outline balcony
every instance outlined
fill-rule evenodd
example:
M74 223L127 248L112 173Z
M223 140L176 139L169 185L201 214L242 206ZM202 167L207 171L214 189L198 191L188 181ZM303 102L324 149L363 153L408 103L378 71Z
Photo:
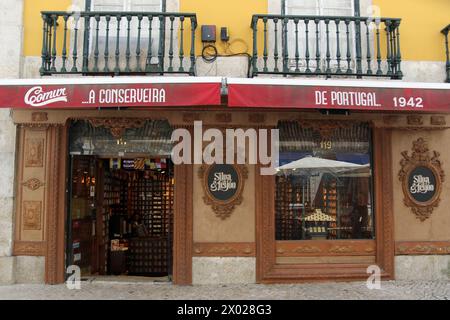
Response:
M402 79L400 41L400 33L399 28L401 19L391 18L346 17L330 16L265 15L264 15L254 15L251 22L251 27L253 31L253 52L251 66L253 76L265 74L291 76L302 75L307 76L342 77L374 77L396 79Z
M54 12L46 11L41 13L43 21L42 64L40 70L41 75L71 74L94 75L115 75L182 74L195 75L195 31L197 27L196 15L191 13L133 12Z
M450 28L450 24L449 24L440 32L443 33L445 37L445 41L446 59L446 82L449 83L450 83L450 55L449 50L448 37Z

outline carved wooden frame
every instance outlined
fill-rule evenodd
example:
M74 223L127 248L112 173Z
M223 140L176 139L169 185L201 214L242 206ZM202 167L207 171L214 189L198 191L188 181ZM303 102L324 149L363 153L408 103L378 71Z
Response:
M397 241L396 244L396 255L450 255L450 241Z
M203 242L198 242L193 244L193 255L196 257L255 257L255 242L221 242L217 243Z
M280 247L280 242L275 240L275 177L256 174L255 179L256 225L256 275L258 283L285 283L330 280L340 281L345 280L367 279L367 270L368 264L362 263L347 263L287 264L277 264L277 251ZM394 236L393 195L391 130L383 128L373 128L374 183L375 203L375 223L376 227L375 252L369 252L375 256L375 261L381 270L381 277L386 280L394 279L394 255L395 251ZM325 252L324 256L336 255L336 252ZM325 242L318 247L326 246ZM305 245L310 244L305 241Z
M398 174L399 179L402 183L402 187L404 196L404 204L412 210L416 217L418 219L422 222L429 218L434 210L440 204L440 196L442 188L442 183L445 178L445 174L443 170L441 161L438 159L440 155L438 151L433 151L431 157L427 142L422 138L420 138L413 142L412 153L410 157L407 151L404 151L400 154L404 157L400 162L401 168ZM416 167L426 167L432 171L436 180L436 190L434 195L428 202L418 202L412 197L408 189L408 180L411 173Z
M93 127L104 127L109 129L114 138L121 138L123 135L126 129L133 128L141 128L145 123L149 119L143 118L107 118L101 117L103 118L89 118L87 119Z
M245 181L248 177L248 168L244 165L232 165L236 171L238 175L239 182L238 189L231 199L224 201L218 200L213 197L209 190L208 182L207 180L209 172L214 165L204 165L206 164L200 166L198 173L199 178L202 180L202 185L204 193L203 199L206 205L210 205L217 216L223 220L229 218L233 211L236 206L242 203L243 199L242 195L245 185Z
M50 126L49 155L49 183L45 185L51 190L48 195L48 208L46 226L46 241L41 244L42 249L24 252L18 251L26 255L36 255L37 252L45 255L45 283L50 284L56 284L65 282L64 258L65 254L65 222L67 218L66 193L64 192L67 181L67 159L66 155L68 131L69 127L68 122L63 126ZM173 250L173 283L180 285L188 285L192 283L193 219L193 165L176 165L174 175L176 180L174 204L174 227ZM17 242L14 248L28 248Z

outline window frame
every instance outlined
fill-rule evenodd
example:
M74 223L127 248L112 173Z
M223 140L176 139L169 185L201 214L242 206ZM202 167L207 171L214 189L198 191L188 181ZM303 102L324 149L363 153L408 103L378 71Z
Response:
M327 239L329 238L320 240L329 242L336 241L347 241L370 240L374 240L376 236L376 225L375 221L376 211L375 213L376 207L374 203L374 164L373 129L368 122L363 121L351 123L352 126L367 126L367 140L361 140L362 143L368 142L366 153L365 153L368 157L370 172L367 183L368 190L367 199L367 213L371 223L370 233L372 237L368 238L345 238ZM275 228L274 233L276 241L290 242L301 241L314 241L314 239L310 239L304 238L306 230L303 225L300 233L302 234L301 239L279 239L278 236L282 229L277 229L282 213L277 210L277 197L279 184L275 183L274 205L275 223ZM283 135L282 133L284 120L277 123L277 129L280 130L280 147L285 142L289 142L300 145L305 145L305 142L310 140L302 140L295 136L296 140L282 140ZM313 154L318 150L314 147L309 148L284 150L287 153L300 153ZM337 154L343 154L362 153L356 150L354 152L348 151L340 151L335 149L330 152ZM322 170L321 174L321 178L318 185L327 180L328 172ZM295 121L287 121L287 127L284 127L285 132L289 131L293 128L288 126L295 125ZM292 201L284 202L284 204L280 207L284 207L293 205ZM336 208L337 219L340 211L342 215L342 208ZM323 207L313 207L325 212ZM275 180L276 182L280 174L277 174ZM320 136L321 140L328 138ZM289 177L292 177L292 174L285 174ZM291 224L295 222L295 220L291 220ZM336 236L339 235L339 231L337 231ZM296 160L289 159L289 161L294 161ZM318 196L317 192L314 199ZM300 130L301 124L298 124ZM280 160L281 158L281 149L280 151ZM336 204L340 203L338 199ZM310 129L309 127L302 129ZM305 179L304 175L301 179ZM315 191L319 192L319 188ZM337 222L337 226L339 226L339 222ZM316 156L320 158L322 156Z
M361 43L361 27L356 25L350 25L350 40L354 44L350 47L351 55L351 60L352 68L356 68L356 55L363 55ZM325 31L323 28L323 23L320 23L319 28L320 32L319 36L320 56L320 63L323 67L326 63L326 52L325 54L326 42ZM313 37L309 39L311 53L310 68L317 68L317 60L314 58L316 45ZM352 2L351 7L352 12L349 16L360 17L361 5L360 0L349 0ZM323 11L322 0L314 0L316 3L316 11L315 15L320 16L324 16ZM290 15L287 11L288 0L281 0L281 15ZM295 69L295 62L293 57L289 57L288 69ZM293 32L288 32L291 39L287 39L288 43L288 51L293 52L289 46L293 41L294 36ZM336 39L331 38L330 44L331 51L334 51L333 47L336 47ZM337 62L332 58L331 65L332 69L337 68ZM304 66L306 62L304 58L300 56L300 65ZM340 42L341 44L341 48L344 48L343 44L345 44L344 40L341 36ZM285 39L282 35L281 42L284 46ZM330 24L332 29L334 24ZM370 49L373 53L374 48ZM329 34L333 34L332 30Z
M360 4L360 0L352 0L353 8L353 14L351 15L356 16L354 17L360 16L360 10L361 6ZM286 15L287 3L288 0L281 0L281 11L282 15ZM315 13L318 15L322 15L322 12L320 12L323 9L321 5L322 0L314 0L319 3L318 8L319 9L319 13Z
M86 34L84 38L85 39L84 46L88 48L89 56L89 61L90 61L94 52L93 42L95 36L94 27L95 23L92 19L90 22L91 23L89 31L85 30L90 34ZM159 34L159 25L158 20L156 17L153 21L152 25L154 25L153 30L152 38L154 44L162 40L160 39L165 39L165 30L166 24L164 20L163 25L163 34L161 37ZM86 0L85 7L85 11L91 12L95 12L95 1L105 1L103 0ZM152 46L152 59L149 63L154 66L158 65L158 60L157 56L158 52L158 46ZM118 0L123 2L123 9L117 12L137 11L141 10L131 10L131 2L134 0ZM126 32L126 20L122 18L121 24L125 27L121 27L121 31L120 38L125 38L126 40L126 35L122 34ZM160 4L160 12L166 12L167 4L167 0L158 0ZM137 39L137 28L131 28L130 39ZM166 41L162 41L163 52L165 52ZM110 27L115 28L114 24L114 20L113 18ZM146 48L145 42L141 42L142 48ZM115 37L111 37L109 41L114 42ZM147 30L147 26L143 26L141 30Z
M368 121L372 129L373 153L373 190L374 222L376 229L375 240L316 241L293 241L289 243L275 240L275 176L255 175L256 232L256 252L257 282L269 284L278 283L291 283L308 281L339 280L367 280L367 268L371 265L377 265L381 270L381 280L394 280L394 256L395 252L393 198L392 143L392 130L378 125L372 121ZM328 120L317 118L307 119L324 125L330 125L335 121L356 121L354 120ZM346 261L335 262L325 261L330 258L344 255L348 257ZM291 121L293 119L286 115L277 119ZM373 261L364 261L364 256L370 256ZM278 261L281 256L286 260L282 263ZM269 126L273 129L277 126ZM263 166L259 165L256 170Z

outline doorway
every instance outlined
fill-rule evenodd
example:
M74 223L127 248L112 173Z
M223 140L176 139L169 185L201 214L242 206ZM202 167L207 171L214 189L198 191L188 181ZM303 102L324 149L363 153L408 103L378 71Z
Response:
M80 268L82 277L111 276L136 276L157 279L172 280L173 270L174 185L174 167L170 157L171 147L170 143L171 129L166 121L144 121L140 127L122 129L119 133L107 127L86 121L75 121L71 126L69 133L69 146L70 169L68 215L66 227L66 266L76 265Z

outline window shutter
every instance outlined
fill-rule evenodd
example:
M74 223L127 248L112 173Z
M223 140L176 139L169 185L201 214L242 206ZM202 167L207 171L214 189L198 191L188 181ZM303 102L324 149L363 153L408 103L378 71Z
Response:
M138 11L157 12L161 11L162 7L161 0L101 0L94 0L92 7L93 11Z
M320 0L321 4L320 6L322 15L331 16L354 16L353 0Z
M124 12L128 11L147 12L161 12L162 8L162 0L93 0L92 7L92 11L118 11ZM144 63L148 53L149 35L149 25L148 18L144 17L141 22L140 49L141 47L141 63ZM152 64L156 63L157 59L159 42L160 24L159 19L156 15L152 21ZM109 26L109 39L108 43L110 54L110 62L113 63L114 56L110 53L114 53L116 47L117 27L117 21L116 17L112 16ZM138 27L139 23L137 17L133 17L130 23L130 50L134 53L136 49L138 39ZM120 49L122 53L126 50L126 45L128 22L125 16L121 18L120 25L119 39L120 45ZM106 23L105 18L101 18L99 26L99 49L102 53L106 45ZM95 19L91 19L90 51L93 55L93 46L95 39L95 31L96 25Z
M126 8L126 2L129 0L109 0L105 1L95 0L93 1L92 2L92 11L124 11Z
M287 15L348 16L354 16L354 0L286 0L286 6L285 11ZM310 58L310 68L313 70L316 66L316 25L312 19L309 23L309 31L308 42ZM326 64L327 42L326 25L322 20L319 25L319 45L321 61L321 69L325 72ZM290 59L289 66L292 70L295 66L296 40L294 21L290 21L288 27L288 50ZM304 21L300 21L298 25L298 44L300 59L300 66L305 66L306 29ZM337 43L336 25L334 21L330 21L328 28L328 40L330 53L331 57L336 57ZM345 24L342 20L339 25L340 36L339 39L341 58L344 58L346 51L346 35ZM350 43L354 44L354 28L351 24L350 33ZM335 67L337 61L330 61L331 68ZM350 45L353 57L354 45Z
M133 11L137 11L156 12L160 12L162 9L162 5L161 0L131 0L130 3L130 10Z
M319 13L319 0L286 0L286 14L291 15L318 15Z
M286 0L286 9L285 11L287 15L308 15L315 16L320 15L320 0ZM306 27L304 22L300 21L298 24L298 47L300 58L300 65L305 66L306 62L305 57L306 51ZM308 47L311 60L310 64L311 68L315 66L314 58L316 53L315 29L315 25L314 21L310 21L308 27L309 32L308 39ZM295 57L296 49L296 45L295 24L290 20L288 27L288 52L290 57ZM291 66L296 63L291 61Z

